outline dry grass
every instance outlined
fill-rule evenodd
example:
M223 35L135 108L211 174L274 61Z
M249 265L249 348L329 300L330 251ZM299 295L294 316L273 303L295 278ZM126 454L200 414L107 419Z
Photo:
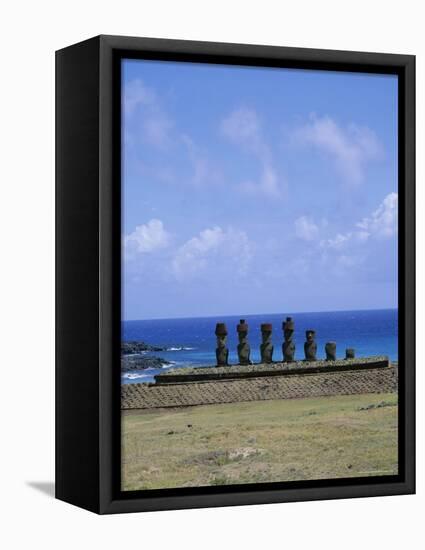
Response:
M397 396L393 394L370 394L364 395L325 397L309 399L264 401L145 411L133 411L123 414L122 470L123 490L130 490L263 482L384 475L397 473Z

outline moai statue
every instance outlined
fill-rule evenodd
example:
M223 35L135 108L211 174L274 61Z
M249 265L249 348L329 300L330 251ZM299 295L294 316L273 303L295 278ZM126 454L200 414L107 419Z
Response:
M228 366L228 359L229 351L226 346L227 334L228 334L226 326L224 323L217 323L216 326L215 334L217 338L217 346L216 350L217 366Z
M305 360L308 361L316 361L317 359L316 355L317 351L317 345L315 341L315 331L313 330L307 330L306 333L306 341L304 344Z
M247 365L251 364L250 357L250 346L248 342L248 331L249 327L245 320L241 319L239 324L237 326L237 330L239 341L237 348L238 356L240 365Z
M328 361L332 361L336 360L336 342L327 342L325 346L326 358Z
M282 346L283 356L283 360L286 362L290 362L294 361L295 351L295 344L293 340L294 328L294 322L291 317L287 317L286 320L282 323L282 327L284 334L284 342Z
M354 359L355 357L355 349L353 348L347 348L346 351L346 359Z
M262 342L260 347L261 355L261 363L271 363L272 361L273 350L272 339L272 324L268 323L263 323L265 324L261 324Z

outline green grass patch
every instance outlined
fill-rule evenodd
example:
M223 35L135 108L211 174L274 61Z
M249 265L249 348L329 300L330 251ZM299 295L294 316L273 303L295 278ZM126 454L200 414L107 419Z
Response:
M370 394L366 395L322 397L313 399L298 399L224 404L175 409L123 412L122 423L122 490L152 489L191 486L225 485L229 484L388 475L397 473L397 396L393 394Z

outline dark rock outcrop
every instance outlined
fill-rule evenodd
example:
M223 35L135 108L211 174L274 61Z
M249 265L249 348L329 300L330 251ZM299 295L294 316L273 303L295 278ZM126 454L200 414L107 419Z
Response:
M166 351L167 347L163 347L150 345L144 342L134 341L128 342L121 342L121 354L124 355L136 354L144 352L161 351Z
M121 371L142 370L150 368L158 369L171 364L170 362L160 357L152 356L139 356L123 355L121 358Z

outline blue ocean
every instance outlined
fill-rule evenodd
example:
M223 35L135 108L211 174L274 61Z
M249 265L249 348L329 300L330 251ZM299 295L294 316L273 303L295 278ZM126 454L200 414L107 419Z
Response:
M394 360L398 360L398 325L397 310L380 310L271 314L173 319L126 321L122 322L122 341L142 341L149 344L164 347L167 351L145 352L144 355L160 357L172 363L160 369L135 370L122 373L122 383L154 382L154 376L165 369L189 366L214 366L216 361L215 357L216 339L214 334L216 322L224 322L227 326L228 332L229 364L237 363L237 339L236 326L242 316L249 325L249 340L251 348L251 361L258 362L260 358L259 348L261 341L260 324L266 322L273 323L274 360L281 360L283 335L281 325L286 316L294 317L295 325L296 358L302 359L306 329L316 330L317 354L318 358L325 358L324 346L327 341L335 341L337 345L337 356L343 358L347 347L355 348L356 356L366 356L384 354Z

